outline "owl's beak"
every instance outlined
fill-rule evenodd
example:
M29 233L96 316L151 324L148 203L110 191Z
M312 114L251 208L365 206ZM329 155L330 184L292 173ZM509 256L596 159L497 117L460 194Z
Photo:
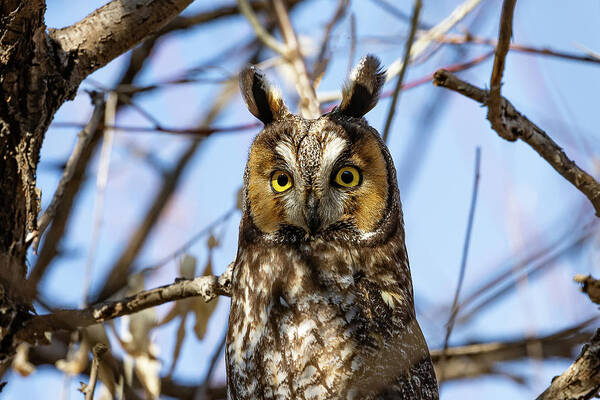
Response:
M319 229L321 224L321 220L319 216L318 209L319 201L315 198L314 192L310 191L307 196L304 211L304 216L305 222L310 231L311 234L315 234Z

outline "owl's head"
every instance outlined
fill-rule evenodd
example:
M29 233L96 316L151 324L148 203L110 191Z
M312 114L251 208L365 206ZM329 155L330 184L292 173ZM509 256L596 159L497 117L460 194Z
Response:
M249 241L260 236L270 241L295 243L320 238L326 240L380 240L392 231L396 231L401 220L398 192L394 167L388 150L377 131L369 125L363 117L377 102L385 78L379 62L374 56L365 56L355 68L344 90L341 104L332 111L316 119L308 120L289 112L278 92L268 84L262 72L254 67L247 68L240 75L241 91L250 112L265 124L264 128L257 136L250 150L245 173L243 231Z

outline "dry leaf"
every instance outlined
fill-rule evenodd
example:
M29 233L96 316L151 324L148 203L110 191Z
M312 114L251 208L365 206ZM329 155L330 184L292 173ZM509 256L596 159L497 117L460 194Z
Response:
M13 369L21 375L25 377L28 376L35 371L35 366L29 362L28 355L29 349L29 345L25 343L21 343L17 348L15 357L12 364Z
M120 334L114 332L119 342L126 353L123 358L124 375L126 383L131 385L133 371L135 373L145 390L148 398L158 399L160 392L160 373L161 363L157 358L158 354L158 347L152 343L151 332L157 325L156 312L154 308L150 308L122 318L120 328ZM130 281L130 290L136 292L143 289L144 286L143 277L140 273L134 280Z
M156 358L152 357L147 354L136 356L135 361L135 369L136 375L142 384L149 397L153 399L158 399L161 387L160 384L161 383L159 374L161 366L161 363Z
M208 322L218 303L218 298L207 303L201 297L193 298L193 310L196 318L194 327L194 331L198 339L203 339L206 333ZM212 275L212 258L210 254L204 271L203 272L203 276Z

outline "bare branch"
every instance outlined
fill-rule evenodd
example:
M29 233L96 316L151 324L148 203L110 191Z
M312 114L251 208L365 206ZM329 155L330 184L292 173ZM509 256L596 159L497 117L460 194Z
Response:
M324 34L321 43L319 52L317 57L313 64L312 79L316 80L320 80L320 78L325 71L330 59L330 45L331 33L338 22L342 19L346 12L348 4L348 0L340 0L332 18L326 26Z
M509 49L511 36L512 36L512 22L516 0L504 0L500 22L500 26L499 39L496 46L494 63L491 77L490 90L490 97L500 97L501 82L504 69L505 59Z
M277 17L277 21L287 46L286 58L296 73L296 89L300 97L300 107L302 115L306 118L312 119L317 118L321 115L319 102L318 102L314 88L310 80L297 38L285 7L283 0L272 0L275 13Z
M459 22L469 14L482 0L465 0L465 2L461 3L450 15L433 27L418 37L414 42L411 48L410 59L414 59L423 54L429 47L432 42L443 36ZM403 59L398 59L388 66L386 73L386 83L400 73L404 62ZM340 90L332 93L323 94L318 97L321 102L326 102L339 100L343 97Z
M388 115L383 132L382 137L383 141L387 143L390 128L395 112L396 106L399 96L407 67L410 61L410 55L416 32L419 20L419 17L422 5L421 0L415 0L411 21L410 32L405 45L405 50L403 60L392 98Z
M16 340L32 343L47 343L46 334L62 330L73 330L138 312L143 310L173 301L191 297L200 296L207 302L219 295L229 296L233 262L221 276L204 276L189 280L178 280L172 284L140 292L134 295L120 300L108 302L101 302L84 309L61 310L50 314L34 317L25 323L23 327L15 334Z
M93 400L95 388L96 386L100 364L102 358L108 350L107 346L102 343L97 343L94 347L92 351L93 355L92 366L91 366L89 383L86 385L82 381L80 391L85 394L85 400Z
M600 58L594 57L590 55L572 53L560 51L549 48L541 48L519 44L510 44L509 49L513 51L525 53L559 58L576 61L595 63L600 63ZM456 45L473 44L479 44L497 47L497 40L474 36L470 34L465 34L463 35L449 35L435 39L440 43Z
M157 32L167 24L190 4L193 0L113 0L73 25L57 30L50 30L49 37L55 41L64 53L65 61L71 63L75 67L70 79L77 83L81 82L84 78L134 46L150 35Z
M192 142L183 153L171 171L164 176L161 188L155 196L152 204L136 230L132 235L129 242L111 269L109 274L98 295L97 300L104 300L124 285L126 281L134 260L145 243L147 238L158 220L166 204L177 187L187 165L203 142L204 137L199 137ZM223 89L221 94L207 114L201 125L208 125L216 118L234 93L234 84L230 81Z
M491 304L497 301L514 289L517 284L531 278L542 271L547 271L560 258L579 248L593 237L597 231L597 223L598 219L594 218L591 222L585 222L577 218L570 224L560 226L563 230L559 236L549 244L536 249L531 253L515 262L512 258L501 263L504 272L488 280L475 290L458 305L461 310L460 323L464 324ZM529 247L527 242L523 247ZM563 217L560 221L564 221Z
M441 361L440 376L439 382L444 381L445 371L446 350L448 349L449 340L454 327L456 317L459 310L458 302L465 274L471 235L477 201L480 175L480 170L481 150L478 146L476 149L473 185L468 217L467 226L463 248L459 273L459 277L454 296L446 329L446 333L443 345L443 353Z
M92 100L95 106L94 110L89 122L78 135L79 139L71 155L68 160L52 200L50 204L42 216L38 221L38 230L28 234L27 242L33 241L34 252L37 251L39 239L43 234L50 222L54 219L61 204L66 191L75 176L86 149L92 141L95 132L103 117L104 101L102 94L92 93Z
M575 282L582 284L581 291L585 293L589 296L590 300L596 304L600 304L600 281L594 278L590 275L583 275L579 274L574 277Z
M513 141L518 138L510 131L506 132L501 128L503 125L503 120L501 104L501 82L504 70L505 59L509 49L512 32L512 22L516 0L504 0L502 10L498 43L495 49L495 55L493 68L490 80L490 89L487 103L488 109L488 118L494 130L502 137L507 140Z
M589 344L585 345L574 363L561 375L553 379L551 384L541 395L537 397L537 400L577 400L590 399L596 396L600 389L600 328L592 338Z
M464 62L456 63L445 66L444 69L451 72L457 72L466 70L485 61L493 55L493 51L492 51L476 57L468 61ZM420 86L434 80L434 73L431 73L424 76L402 84L402 90L408 90ZM335 101L340 93L334 92L320 93L319 98L321 103L331 103ZM381 92L380 99L392 96L393 92L389 90ZM333 106L325 107L325 111L332 111Z
M470 13L482 0L466 0L453 10L453 12L436 25L418 37L412 47L410 55L411 59L414 59L424 53L432 42L445 34ZM386 81L390 80L400 72L403 61L402 59L398 59L391 64L388 68L386 76Z
M249 3L248 0L238 0L239 11L244 15L251 25L256 35L262 43L281 56L286 57L287 51L286 46L271 35L261 24Z
M179 135L190 135L203 137L217 133L236 132L254 129L260 126L260 123L251 122L245 124L221 127L210 127L210 126L194 128L173 128L161 126L154 126L150 127L138 126L119 125L103 126L103 128L112 129L126 132L155 133L165 133ZM60 122L60 121L53 124L54 127L67 128L84 128L83 124L75 122Z
M512 104L503 97L500 97L500 104L501 112L499 125L491 125L502 138L520 138L528 144L541 156L559 173L587 197L594 207L597 215L600 216L600 184L590 175L577 166L573 161L569 159L561 148L545 132L516 110ZM437 71L434 75L434 85L443 87L457 92L487 106L489 98L489 92L479 88L460 79L453 74L443 69Z
M589 338L590 332L581 330L599 318L594 317L572 327L541 337L529 337L521 339L475 343L431 351L431 356L435 366L438 379L445 381L477 377L482 375L497 374L499 370L497 368L499 363L529 358L531 346L539 346L545 359L554 358L571 358L575 348Z

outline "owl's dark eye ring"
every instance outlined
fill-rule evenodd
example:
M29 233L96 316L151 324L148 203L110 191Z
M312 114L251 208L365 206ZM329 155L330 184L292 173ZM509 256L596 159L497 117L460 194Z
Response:
M338 170L334 177L333 182L338 186L349 188L355 187L361 184L362 180L362 176L360 172L357 167L351 166L344 166Z
M277 170L272 173L270 181L272 189L277 193L281 193L286 191L292 187L293 183L292 179L289 173L281 170Z

